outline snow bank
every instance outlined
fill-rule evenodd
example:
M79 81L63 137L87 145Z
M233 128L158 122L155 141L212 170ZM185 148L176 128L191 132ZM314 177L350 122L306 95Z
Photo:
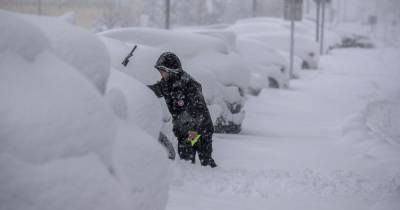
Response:
M27 15L23 18L41 29L49 40L52 48L55 54L75 68L81 73L102 93L104 93L106 89L106 84L110 69L110 59L104 44L93 34L76 26L69 24L65 19L66 17L57 18L51 17L40 17Z

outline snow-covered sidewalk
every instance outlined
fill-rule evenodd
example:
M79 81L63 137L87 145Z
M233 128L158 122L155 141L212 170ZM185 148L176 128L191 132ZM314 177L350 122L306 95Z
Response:
M247 107L247 115L241 135L214 135L215 158L219 166L216 170L179 162L175 164L175 177L170 191L169 210L212 209L274 209L308 209L329 209L352 210L361 209L398 210L400 206L400 133L398 129L400 125L400 51L392 49L378 49L373 50L349 49L333 51L321 59L321 70L302 72L301 79L292 81L290 90L266 90L258 97L250 98Z

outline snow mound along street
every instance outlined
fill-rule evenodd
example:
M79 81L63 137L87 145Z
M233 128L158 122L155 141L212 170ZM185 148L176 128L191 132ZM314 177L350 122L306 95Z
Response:
M105 93L107 80L110 72L110 59L107 50L102 42L97 37L97 36L78 27L70 24L61 18L47 17L41 17L26 15L27 16L22 16L25 20L40 28L48 39L53 50L56 55L75 68L81 73L103 94Z

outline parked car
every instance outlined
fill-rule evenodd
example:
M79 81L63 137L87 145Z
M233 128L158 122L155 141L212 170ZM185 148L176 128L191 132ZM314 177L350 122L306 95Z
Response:
M248 64L251 69L251 84L249 88L249 92L253 95L258 95L260 91L264 88L287 88L289 85L289 80L288 63L284 57L277 51L268 47L268 46L261 42L256 40L241 38L237 39L237 48L242 57Z
M375 48L375 44L373 42L369 37L352 33L344 33L346 34L342 34L341 41L342 42L338 44L334 47L337 48Z
M218 38L226 43L231 51L236 51L240 56L240 57L246 64L250 70L250 84L247 93L253 95L258 95L263 88L271 87L272 88L284 88L288 87L289 83L288 65L289 61L283 53L273 49L259 41L241 38L238 39L234 31L225 28L229 26L222 28L197 27L179 28L182 31L188 31Z
M137 78L137 68L146 69L143 73L150 72L157 73L153 68L156 57L160 55L162 51L171 51L177 54L182 60L183 69L187 71L197 79L202 84L205 97L207 104L213 108L211 112L217 132L239 133L241 129L241 124L244 118L245 91L248 87L250 79L250 73L247 66L242 62L238 54L229 50L229 49L223 41L217 38L189 32L160 30L161 29L137 28L128 28L103 32L98 35L112 39L114 43L118 40L120 49L111 51L119 51L124 48L125 53L129 53L130 47L134 44L140 44L135 56L141 56L141 59L135 59L135 62L144 63L136 66L129 66L125 71L133 73L128 73ZM157 79L149 78L145 79L138 79L148 84L155 83ZM158 51L147 58L138 54L150 51ZM116 45L111 43L110 39L104 39L108 48L114 48ZM113 65L117 65L121 69L120 63L114 62ZM121 58L125 56L121 54L119 55L112 55ZM214 108L217 103L219 108ZM121 44L125 46L121 48Z
M290 32L291 26L289 21L277 18L251 18L239 20L233 25L227 28L234 31L239 37L257 37L257 40L261 40L275 49L285 51L290 51ZM296 23L295 40L296 51L295 52L296 56L302 59L302 68L307 69L314 69L318 68L319 58L319 45L314 41L315 37L315 23L309 20L304 20ZM325 51L331 49L339 43L341 43L339 34L327 29L325 35ZM266 38L260 38L260 36L264 36Z
M285 20L280 18L268 17L258 17L256 18L251 18L238 20L235 25L243 25L247 26L247 31L242 29L242 32L247 33L269 32L286 31L286 33L290 33L291 25L290 21ZM315 35L316 29L315 31L316 24L314 20L306 19L301 20L303 21L296 21L295 26L295 33L308 37L315 40ZM341 37L339 33L328 28L325 28L324 39L324 48L325 52L326 52L334 48L336 45L341 43Z
M308 37L300 35L295 35L295 46L294 51L295 55L302 59L302 69L317 69L319 64L319 49L317 43L313 40ZM248 39L251 39L260 41L274 49L290 52L290 34L284 33L276 32L274 33L261 33L251 34L243 36Z

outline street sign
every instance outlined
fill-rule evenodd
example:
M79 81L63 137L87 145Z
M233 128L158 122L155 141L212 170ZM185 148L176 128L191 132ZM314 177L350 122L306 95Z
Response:
M285 0L284 3L284 18L285 20L296 21L300 21L302 20L303 12L303 0Z

